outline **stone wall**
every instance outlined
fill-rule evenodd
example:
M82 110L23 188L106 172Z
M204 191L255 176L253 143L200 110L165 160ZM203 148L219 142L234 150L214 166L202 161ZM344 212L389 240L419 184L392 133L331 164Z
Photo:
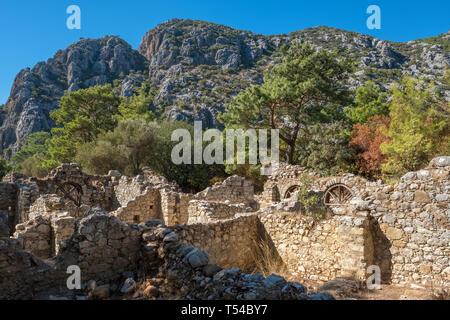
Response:
M385 280L401 284L411 283L432 284L438 286L450 286L450 183L449 179L450 169L450 156L447 161L441 167L434 161L429 168L415 172L407 173L395 186L378 186L373 194L367 197L359 208L361 214L371 217L372 221L375 246L375 263L381 267Z
M188 223L189 217L188 209L189 203L193 197L193 195L184 193L177 192L166 188L167 189L161 189L161 207L163 216L163 220L166 225L171 226L184 223Z
M117 208L117 202L115 199L113 178L110 176L101 176L89 175L82 172L76 164L64 164L53 170L46 178L42 179L29 178L20 174L12 174L5 177L8 182L14 184L18 187L17 205L17 211L18 215L16 223L23 223L29 219L30 209L37 199L44 195L55 195L64 198L65 210L74 213L72 214L82 216L87 209L94 207L99 206L108 211L113 210Z
M24 250L21 239L7 238L0 238L0 300L11 299L31 299L36 291L55 286L63 286L67 277L65 270L54 270L50 264L45 263L29 252Z
M14 230L15 225L17 224L17 196L18 190L17 185L11 183L5 182L0 182L0 211L6 212L8 216L8 225L10 230Z
M50 227L51 227L52 243L51 242L52 250L52 256L59 254L62 249L66 246L66 241L71 237L75 230L75 218L71 216L67 212L56 215L52 217Z
M201 223L207 223L230 219L234 218L236 214L245 212L252 211L252 208L247 207L247 205L242 203L240 204L233 204L218 202L192 200L189 203L188 214L189 218L188 220L188 224Z
M22 240L10 238L0 238L0 299L31 299L34 293L51 288L66 287L67 273L67 267L73 265L80 266L82 279L85 284L90 279L106 282L122 278L122 274L126 271L138 270L138 264L141 258L141 235L143 231L123 223L113 216L103 213L96 213L82 220L64 247L60 251L58 255L50 260L43 261L24 249Z
M216 223L203 224L183 225L175 227L180 238L180 241L206 251L209 255L212 263L217 264L225 268L231 268L238 267L250 271L254 271L254 241L258 233L258 219L255 215L240 217L232 220L216 222Z
M0 299L31 299L35 297L48 297L49 292L53 294L66 286L68 275L66 271L68 266L80 266L83 288L75 294L92 293L91 298L108 298L111 293L118 294L118 289L124 282L124 274L135 274L143 281L148 281L155 286L150 288L150 296L166 299L193 299L266 300L271 299L301 300L334 299L330 294L317 296L308 292L306 287L297 282L288 282L278 275L271 275L267 278L259 274L245 274L238 268L227 270L212 264L206 252L182 243L178 233L183 233L183 227L166 228L157 223L149 224L140 228L129 226L110 215L98 212L82 220L67 244L55 258L47 261L42 261L23 249L21 240L8 238L0 238ZM137 283L131 278L126 278L125 283ZM102 292L101 295L94 292Z
M249 204L254 202L254 188L251 182L242 177L237 176L233 176L228 178L221 183L217 183L211 187L195 195L195 200L201 200L217 202L223 202L228 201L231 203L244 203Z
M450 180L450 157L441 157L433 160L428 168L406 174L396 185L386 185L381 181L371 182L350 174L345 174L335 177L322 177L299 167L282 164L267 181L263 195L263 207L274 213L279 208L287 207L281 201L289 195L289 191L301 184L301 177L306 174L310 177L312 191L322 195L331 187L342 184L349 188L352 195L343 206L330 207L331 219L318 223L319 229L312 229L313 237L306 236L307 242L303 243L303 233L300 242L297 233L306 231L302 223L291 217L285 221L275 213L273 219L261 218L280 253L288 261L298 259L297 265L315 264L317 270L310 269L304 273L320 280L346 271L345 265L356 266L360 275L364 274L364 268L372 264L380 267L383 282L405 285L411 283L446 287L450 285ZM359 231L362 235L354 252L347 252L349 263L343 264L342 250L335 246L337 242L346 243ZM357 252L362 250L363 263L358 265L351 261L357 261ZM350 227L348 231L341 223L348 221ZM323 246L324 239L332 239L329 245ZM328 233L324 234L321 224L329 228ZM302 250L309 250L307 255ZM339 224L333 226L332 221ZM296 264L288 262L288 266ZM347 249L344 244L341 249Z
M36 216L35 218L31 219L24 223L16 225L16 231L13 236L22 240L24 249L43 259L48 258L52 256L52 247L50 219L48 217Z
M159 190L155 189L147 188L143 193L137 196L132 200L127 202L125 206L123 206L114 212L113 214L118 217L121 221L132 224L138 224L145 221L155 219L161 219L162 215L161 208L161 199Z
M258 216L266 233L266 241L270 242L279 254L289 273L296 277L311 280L327 281L339 277L353 277L360 280L365 279L366 261L365 256L374 248L367 230L368 222L365 218L346 216L336 216L331 219L316 221L312 218L293 212L287 213L275 212Z

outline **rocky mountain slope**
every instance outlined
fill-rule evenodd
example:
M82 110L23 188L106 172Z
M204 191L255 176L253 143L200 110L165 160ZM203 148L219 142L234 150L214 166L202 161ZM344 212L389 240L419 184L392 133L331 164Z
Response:
M100 84L113 83L118 93L130 97L143 81L151 81L156 86L158 93L152 105L164 110L165 117L178 120L202 120L205 128L214 127L222 128L216 117L237 93L249 86L263 82L263 71L279 61L280 47L293 41L309 42L321 48L340 51L342 55L353 59L359 67L349 85L355 88L370 78L386 89L404 73L437 81L450 63L450 33L431 38L402 43L388 42L358 33L326 27L311 28L285 35L266 36L201 21L173 19L158 26L145 35L138 49L134 50L123 40L115 36L98 39L82 40L59 52L46 62L40 62L32 69L24 69L16 77L8 101L0 112L0 153L7 157L18 151L28 135L33 132L49 130L54 124L48 113L58 107L58 99L67 92Z

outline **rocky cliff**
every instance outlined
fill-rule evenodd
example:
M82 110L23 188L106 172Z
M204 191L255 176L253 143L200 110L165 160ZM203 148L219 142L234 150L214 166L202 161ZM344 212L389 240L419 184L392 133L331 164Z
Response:
M137 51L124 41L115 36L92 40L82 40L59 52L46 62L39 63L32 69L24 69L16 77L7 103L0 112L1 135L0 140L0 151L7 157L18 150L30 132L47 131L54 125L48 113L58 107L58 100L64 93L100 84L114 83L117 93L129 97L144 80L151 80L159 91L152 105L163 109L166 118L179 120L201 120L205 128L222 127L216 117L237 93L249 86L263 82L263 71L279 61L280 47L293 41L309 42L321 48L340 51L342 55L353 59L359 67L351 82L351 87L355 88L370 78L386 89L404 74L438 80L450 63L449 44L449 33L431 38L402 43L389 42L354 32L325 27L311 28L285 35L264 36L202 21L173 19L158 26L145 35Z
M106 37L102 39L88 40L82 40L72 45L65 50L60 50L49 61L37 63L32 69L27 68L20 71L14 81L10 96L4 108L4 115L0 117L1 122L0 150L7 156L17 151L27 136L31 133L39 131L48 131L55 125L48 114L58 107L58 100L66 93L93 86L106 84L133 70L144 70L147 61L127 43L123 40L116 37Z

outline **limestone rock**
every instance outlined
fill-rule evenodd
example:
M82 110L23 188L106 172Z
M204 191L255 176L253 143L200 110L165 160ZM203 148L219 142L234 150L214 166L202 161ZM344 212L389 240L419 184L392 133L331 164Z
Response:
M129 278L127 279L126 279L120 291L120 292L124 294L128 294L133 293L137 286L137 285L134 279L133 278Z
M204 251L199 250L195 248L195 249L190 252L185 256L185 260L189 262L190 265L194 268L195 268L207 265L209 261L209 257L207 253Z

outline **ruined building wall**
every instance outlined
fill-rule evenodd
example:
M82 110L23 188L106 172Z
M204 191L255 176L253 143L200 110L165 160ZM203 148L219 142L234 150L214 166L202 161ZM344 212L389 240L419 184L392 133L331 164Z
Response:
M161 203L160 194L159 190L151 189L149 188L139 195L134 199L130 201L124 206L112 213L118 217L121 221L132 224L138 224L144 222L148 220L157 219L161 219Z
M254 239L256 239L258 232L258 219L255 215L241 217L231 220L205 224L182 225L174 227L178 230L180 241L206 251L210 257L211 263L219 265L225 268L231 268L238 267L244 270L253 271L255 265L254 260Z
M23 240L23 249L32 253L38 257L44 259L48 258L52 256L51 239L51 231L50 222L49 218L45 218L41 216L35 217L22 224L18 224L16 227L16 231L14 237Z
M254 202L254 188L251 182L242 177L237 176L233 176L228 178L221 183L218 183L195 195L195 200L201 200L217 202L223 202L228 200L231 203L244 203L248 204Z
M184 193L177 192L166 188L167 189L161 189L161 207L163 218L164 223L169 226L171 226L184 223L188 223L189 217L188 209L189 203L193 197L193 195Z
M115 200L113 180L111 176L96 176L83 173L76 164L65 164L53 170L46 178L42 179L29 178L19 174L13 174L6 177L7 181L18 186L17 207L18 217L16 223L23 223L29 219L30 209L37 199L45 195L56 195L65 199L66 210L72 214L81 216L87 209L98 206L110 211L117 207L117 201Z
M371 250L371 243L366 231L368 222L365 218L346 216L336 216L330 219L318 221L294 212L287 213L277 212L258 216L266 233L266 241L273 245L290 273L294 276L304 279L326 281L339 277L354 277L361 280L365 279L365 271L366 265L364 257L366 250Z
M141 237L142 231L121 222L116 218L107 214L94 214L82 220L72 236L61 250L57 256L48 261L39 260L31 253L23 249L23 245L21 239L7 238L0 238L0 299L30 299L35 292L57 287L65 287L68 275L66 271L68 266L75 265L80 266L83 283L93 279L97 281L112 281L122 277L123 272L137 269L141 256Z
M449 179L450 169L450 162L448 166L436 166L415 172L407 173L395 186L381 186L377 188L376 192L367 198L360 210L372 218L373 230L375 245L375 264L379 264L386 280L395 283L403 284L412 282L417 283L450 286L450 183Z
M236 204L230 204L219 202L201 201L195 200L189 201L188 214L189 218L188 220L188 224L201 223L208 223L220 221L234 218L236 214L241 213L248 211L248 207L244 203Z
M74 231L75 223L75 218L71 216L66 212L62 212L51 216L36 216L24 223L16 225L16 232L14 233L14 237L22 240L23 244L23 249L28 251L38 257L43 259L47 259L53 257L59 253L63 244L63 242L71 237Z
M17 185L11 183L5 182L0 182L0 211L6 212L8 216L8 226L11 232L14 228L17 223L17 196L18 190Z
M450 286L450 179L450 157L441 157L433 160L427 169L408 173L396 185L387 185L379 181L373 182L348 174L328 178L309 173L304 169L294 166L280 165L280 169L269 178L263 196L265 208L274 211L291 188L301 184L300 180L303 174L308 174L311 179L311 189L323 194L329 187L338 184L344 184L349 187L353 194L347 205L333 208L331 221L345 219L356 221L360 218L365 222L358 225L363 231L348 230L342 233L335 233L336 241L345 242L346 235L362 231L364 246L357 250L363 250L364 266L375 265L380 267L382 280L388 283L404 284L413 283L441 286ZM276 224L279 231L274 233L274 243L282 243L280 252L284 251L285 246L290 248L287 252L293 253L299 264L316 263L324 272L318 272L313 269L307 272L316 277L325 279L333 269L331 261L335 260L341 253L337 248L332 250L333 246L324 248L321 240L328 239L313 229L314 237L307 237L308 241L312 241L311 247L323 248L321 252L310 251L307 255L297 254L296 243L302 244L302 248L310 246L299 241L296 233L304 229L299 222L286 223L282 221L268 223L265 218L261 218L267 227L267 231L270 235ZM336 265L340 271L346 271L342 263ZM315 257L321 257L321 261L315 261ZM351 258L354 253L348 253ZM282 230L287 230L285 235ZM284 201L296 201L293 199Z

